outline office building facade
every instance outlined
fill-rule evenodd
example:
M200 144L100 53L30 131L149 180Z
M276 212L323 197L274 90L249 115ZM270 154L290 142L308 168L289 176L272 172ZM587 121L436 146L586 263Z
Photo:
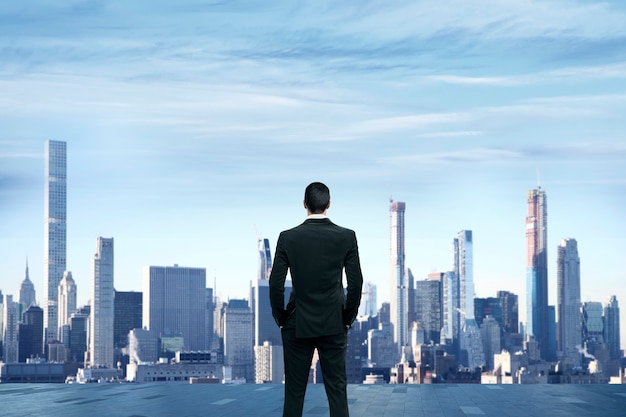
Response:
M206 270L202 268L181 267L176 265L173 266L148 266L144 268L143 279L143 326L155 332L160 338L174 336L181 336L184 340L184 349L197 351L206 350Z
M440 343L440 339L442 324L442 274L436 273L434 274L429 274L427 280L419 280L415 282L415 319L424 331L424 337L426 342Z
M18 338L19 342L19 362L26 362L27 359L34 358L44 358L43 341L43 320L44 312L39 306L31 305L23 314L23 319L19 326Z
M620 327L620 312L619 305L616 295L611 295L604 307L603 314L603 337L609 351L610 359L619 359L623 357L623 351L621 350Z
M128 291L115 291L114 306L114 348L119 349L126 347L128 343L129 332L133 329L141 329L143 325L142 317L143 311L143 296L142 292Z
M44 304L44 325L46 333L45 340L51 340L57 339L58 325L58 312L57 307L58 287L66 267L67 214L67 167L66 142L49 140L45 143L44 188L44 278L45 297Z

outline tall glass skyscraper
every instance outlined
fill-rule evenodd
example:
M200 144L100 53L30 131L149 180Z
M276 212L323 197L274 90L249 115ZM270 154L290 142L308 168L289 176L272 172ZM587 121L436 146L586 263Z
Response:
M67 174L66 142L49 140L45 143L44 188L44 286L46 290L44 304L44 326L46 334L45 340L50 341L58 338L57 332L58 328L58 309L57 304L58 286L66 269L66 248Z
M90 329L89 343L90 365L95 366L105 366L109 368L114 368L114 301L115 296L114 285L114 247L113 238L98 237L96 253L92 262L92 275L91 298L92 305L89 323Z
M390 320L393 325L394 341L399 348L408 344L408 286L406 281L405 268L405 210L406 206L404 202L396 202L390 200L390 295L391 299L390 306Z
M559 356L567 360L572 365L580 365L580 356L579 349L582 344L581 319L580 308L581 304L580 273L580 260L575 239L563 239L558 247L557 258L557 298L558 318L557 339L558 345L557 349Z
M548 360L549 352L548 280L547 267L547 200L545 192L540 188L529 190L527 195L528 211L526 219L527 266L526 271L526 285L527 317L525 329L527 336L533 336L538 342L542 358Z

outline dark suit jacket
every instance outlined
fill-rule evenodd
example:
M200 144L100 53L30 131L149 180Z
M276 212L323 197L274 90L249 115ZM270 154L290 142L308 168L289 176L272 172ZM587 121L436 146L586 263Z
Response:
M299 226L281 233L278 240L269 282L272 313L278 325L283 326L291 315L295 315L296 337L313 337L337 334L345 330L346 326L350 326L356 317L360 301L363 280L360 264L356 236L354 231L333 224L327 217L323 219L308 219ZM292 279L292 290L288 305L284 307L284 285L288 268ZM342 281L344 268L347 280L347 296L344 292Z

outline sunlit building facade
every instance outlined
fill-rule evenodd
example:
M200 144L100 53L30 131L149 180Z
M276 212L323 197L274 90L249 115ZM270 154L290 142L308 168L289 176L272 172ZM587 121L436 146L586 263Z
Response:
M557 351L559 357L565 359L571 364L575 366L580 364L580 355L579 350L582 344L581 323L581 313L580 260L576 239L563 239L558 246L557 259L557 308L558 314L557 337Z

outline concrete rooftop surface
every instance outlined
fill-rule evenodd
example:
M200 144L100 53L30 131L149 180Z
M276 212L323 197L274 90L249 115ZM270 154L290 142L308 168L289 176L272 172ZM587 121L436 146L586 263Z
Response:
M125 417L180 416L255 416L278 417L282 415L283 386L277 385L149 384L0 384L0 416L121 416ZM445 416L450 417L481 416L626 416L626 385L500 385L437 384L433 385L350 385L348 391L351 417ZM308 385L303 416L321 417L330 415L323 385Z

